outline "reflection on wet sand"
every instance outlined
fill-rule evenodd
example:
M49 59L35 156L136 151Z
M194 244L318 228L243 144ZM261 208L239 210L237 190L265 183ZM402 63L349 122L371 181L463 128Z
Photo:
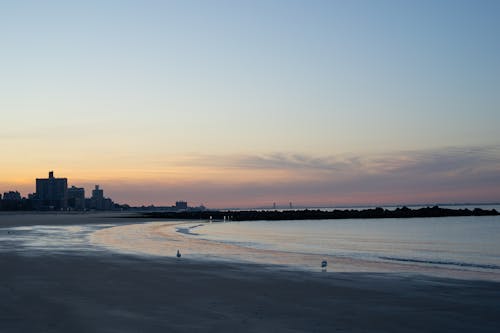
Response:
M175 222L155 222L151 223L121 226L99 230L91 235L91 243L124 252L160 256L174 257L179 248L184 258L224 260L265 264L282 265L293 267L314 269L320 267L322 256L316 255L285 252L250 248L237 245L205 240L197 237L195 233L190 233L190 228L198 225ZM333 262L335 258L328 258Z
M284 268L291 269L321 271L321 264L323 260L328 261L328 272L390 272L427 274L435 276L452 276L460 278L468 278L492 280L499 280L498 275L488 273L464 271L438 267L424 267L410 263L406 264L372 261L355 258L291 252L263 249L259 249L238 245L206 240L201 238L191 231L198 225L190 222L152 222L143 224L135 224L102 229L91 234L90 239L93 244L105 247L112 250L129 253L158 256L175 257L178 249L182 254L182 259L211 260L243 262L248 262L269 265L280 265Z

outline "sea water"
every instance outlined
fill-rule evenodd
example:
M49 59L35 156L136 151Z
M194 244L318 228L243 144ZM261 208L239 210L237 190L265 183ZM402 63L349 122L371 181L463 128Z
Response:
M248 248L349 258L381 262L411 263L418 265L426 265L482 271L500 272L500 216L475 217L466 217L418 218L399 219L302 220L298 221L259 221L215 223L198 226L191 231L197 234L196 237L211 241L232 244Z
M191 221L158 221L151 223L134 223L132 219L111 224L108 219L101 224L63 225L40 225L0 228L0 252L16 252L28 255L74 252L81 254L114 251L140 255L174 257L178 249L183 253L182 260L221 260L285 266L294 269L318 270L322 260L328 259L328 272L348 271L401 272L432 274L442 276L457 276L500 280L500 216L472 217L323 220L225 222Z

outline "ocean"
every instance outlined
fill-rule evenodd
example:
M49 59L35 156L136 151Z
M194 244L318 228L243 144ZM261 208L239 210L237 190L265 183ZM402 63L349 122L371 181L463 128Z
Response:
M142 223L129 219L118 221L89 216L93 223L85 223L85 218L78 219L83 223L75 223L75 217L60 215L54 223L50 223L50 216L43 217L44 223L0 228L0 252L16 252L24 255L61 254L68 252L84 254L96 254L112 251L141 256L174 257L179 249L183 260L226 261L257 264L273 269L321 271L321 261L326 260L328 264L326 272L371 272L425 274L473 279L484 279L500 281L500 216L385 219L310 220L280 221L215 222L201 221L162 221ZM70 226L63 222L65 218L74 220Z
M455 217L433 218L387 219L319 220L285 221L263 221L216 223L206 224L190 229L190 233L195 233L195 237L201 238L209 241L236 245L247 248L293 253L312 254L337 258L346 258L387 263L408 263L424 266L440 266L465 270L487 271L500 273L500 216L487 216L485 217Z

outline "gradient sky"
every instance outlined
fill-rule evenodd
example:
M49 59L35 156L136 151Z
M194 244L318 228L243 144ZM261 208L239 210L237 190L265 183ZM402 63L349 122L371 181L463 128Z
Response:
M500 1L269 1L0 1L0 192L17 189L24 195L34 191L34 179L54 169L56 176L69 177L69 183L89 189L99 182L106 194L121 203L168 205L179 199L212 207L242 207L292 203L310 205L457 202L500 202Z

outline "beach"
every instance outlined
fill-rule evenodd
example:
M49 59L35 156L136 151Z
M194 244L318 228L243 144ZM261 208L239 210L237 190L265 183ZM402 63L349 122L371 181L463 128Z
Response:
M94 251L24 250L3 248L0 258L0 332L194 332L200 331L234 332L332 332L336 331L357 332L472 332L495 332L499 330L500 283L494 281L437 277L433 276L384 272L331 272L327 273L289 270L284 267L191 259L187 255L180 258L133 254L99 248ZM44 225L70 225L114 223L134 224L142 221L105 215L27 214L18 215L2 214L0 218L0 228Z

